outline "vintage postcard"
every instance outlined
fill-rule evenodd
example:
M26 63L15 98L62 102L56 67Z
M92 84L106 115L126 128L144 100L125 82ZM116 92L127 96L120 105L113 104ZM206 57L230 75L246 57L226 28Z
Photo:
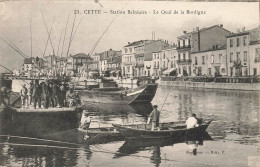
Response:
M162 166L193 166L222 166L251 167L260 166L260 104L260 49L259 2L195 2L173 1L104 1L100 0L80 1L27 1L0 1L0 71L1 75L0 86L0 166L88 166L92 167L107 166Z

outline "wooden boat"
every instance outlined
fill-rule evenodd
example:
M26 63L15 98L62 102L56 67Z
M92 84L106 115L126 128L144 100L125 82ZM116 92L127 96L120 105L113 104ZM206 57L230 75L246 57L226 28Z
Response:
M160 130L151 131L151 124L132 124L124 125L116 124L112 124L125 138L130 139L136 139L145 138L149 139L156 138L173 138L180 137L187 134L188 133L189 135L201 133L201 132L205 131L210 124L212 120L210 120L203 123L198 127L189 129L186 129L186 125L184 121L176 122L162 123L161 122L159 126Z
M102 127L98 128L90 128L86 130L82 129L83 128L78 128L78 130L79 138L83 141L88 143L89 142L93 143L93 141L99 141L99 143L103 141L117 141L122 140L125 138L115 129L117 128L111 127Z
M119 104L123 104L144 103L150 103L155 95L158 86L159 85L155 83L151 83L134 89L128 89L124 90L123 88L98 88L90 90L82 90L76 91L80 94L79 95L83 102L107 103Z

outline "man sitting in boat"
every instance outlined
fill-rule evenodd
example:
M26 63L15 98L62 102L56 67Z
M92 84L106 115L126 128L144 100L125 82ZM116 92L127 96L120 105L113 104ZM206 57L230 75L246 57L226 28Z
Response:
M89 113L84 113L86 114L82 116L81 125L82 123L81 127L82 125L82 129L87 130L89 128L91 121L91 119Z
M199 126L196 116L196 114L192 114L191 117L189 117L186 121L187 129L194 128Z
M151 130L153 131L157 128L159 128L159 121L160 115L160 111L157 110L158 106L156 105L153 106L153 111L151 112L149 116L148 123L149 123L151 119L152 123L152 127Z

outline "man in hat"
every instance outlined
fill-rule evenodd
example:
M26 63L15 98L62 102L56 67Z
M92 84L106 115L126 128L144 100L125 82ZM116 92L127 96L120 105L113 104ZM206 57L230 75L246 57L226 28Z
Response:
M12 91L9 91L8 93L7 88L6 86L2 86L0 90L0 105L4 104L4 105L6 108L9 104L10 106L10 97L7 95ZM7 104L5 100L5 99L7 99Z
M35 80L35 83L33 87L32 95L34 102L34 109L36 109L36 105L38 102L38 107L41 108L41 91L40 87L39 82L38 80Z
M29 85L28 90L28 105L30 106L32 102L32 98L33 84L33 80L32 80Z
M27 90L26 85L24 82L22 85L22 88L20 92L21 100L22 104L22 108L24 108L28 107L28 88Z
M60 106L63 107L64 107L66 102L65 103L66 95L66 89L64 84L66 83L62 82L60 88L59 86L60 90Z
M48 81L46 78L45 80L42 84L41 86L42 90L43 99L44 103L44 108L46 108L46 110L49 106L50 97L50 93L49 88Z
M70 87L66 94L66 102L67 102L69 107L72 107L74 102L75 102L75 94L73 88L74 87Z
M158 126L159 128L159 121L160 115L160 111L157 110L158 106L156 105L153 106L153 111L150 113L149 118L152 122L152 126L151 130L154 131Z

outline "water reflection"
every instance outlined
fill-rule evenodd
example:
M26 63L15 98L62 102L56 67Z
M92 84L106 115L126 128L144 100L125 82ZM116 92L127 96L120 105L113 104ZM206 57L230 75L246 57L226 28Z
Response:
M187 134L183 136L179 136L174 138L170 138L152 139L148 139L126 140L123 145L119 148L118 152L113 158L115 159L134 154L136 154L141 151L148 150L150 151L151 156L150 158L151 162L155 164L155 166L159 166L161 162L162 159L161 154L161 148L167 146L174 146L175 144L182 143L186 143L187 145L188 151L187 149L187 154L190 154L197 155L198 151L198 146L202 146L203 145L203 141L208 140L212 140L212 137L208 134L209 133L205 131L200 134L195 135L193 134L191 135Z
M248 156L259 156L259 150L260 132L259 134L260 104L259 92L236 91L180 89L166 87L162 87L157 89L157 93L151 104L143 105L135 105L131 106L127 105L91 104L85 104L86 109L90 114L93 120L99 123L92 122L90 127L109 126L113 123L143 123L147 121L147 117L152 110L152 104L158 104L160 110L165 100L165 104L161 112L161 121L166 122L184 120L190 113L194 113L199 117L207 119L213 118L214 120L207 130L215 141L203 141L208 140L205 134L202 139L188 140L185 135L183 139L166 140L154 141L154 140L114 142L108 140L98 141L91 143L84 142L81 135L77 130L79 121L75 118L64 115L60 115L20 114L14 114L8 111L4 112L0 112L0 135L26 136L30 138L0 137L0 157L0 165L6 166L86 166L86 164L90 166L99 166L103 162L112 167L114 163L119 165L127 162L136 162L130 165L142 166L144 162L146 167L152 164L158 166L167 166L164 161L165 157L183 162L199 162L216 166L226 166L221 157L212 156L210 152L218 148L228 154L221 155L230 160L230 164L235 161L237 166L246 166ZM101 148L106 148L113 152L118 152L118 154L96 153L89 145L93 146L97 145ZM30 139L31 137L55 141L43 141ZM149 156L144 159L135 157L130 155ZM187 157L187 152L192 154ZM168 97L166 98L168 92L170 92ZM235 151L237 154L233 156Z

